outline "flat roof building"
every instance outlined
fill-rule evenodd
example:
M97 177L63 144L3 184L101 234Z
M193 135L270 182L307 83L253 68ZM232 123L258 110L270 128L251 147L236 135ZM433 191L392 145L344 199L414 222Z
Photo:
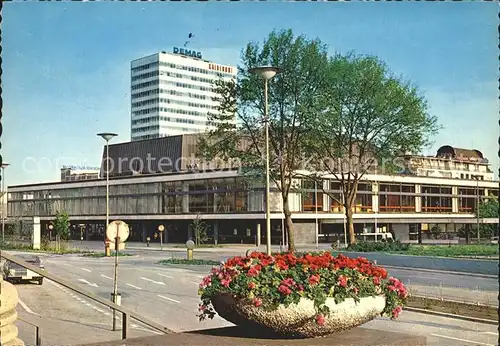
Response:
M154 235L159 225L165 225L164 242L183 243L192 237L189 225L198 216L209 224L210 242L255 244L259 224L261 228L261 237L265 236L265 187L241 173L237 162L204 166L194 161L198 135L191 134L109 145L110 158L114 164L110 165L110 220L125 220L131 227L130 241L142 241ZM422 234L432 236L429 225L440 225L443 231L441 240L447 243L460 237L460 229L477 222L475 211L479 202L498 196L499 181L462 179L458 177L438 177L415 174L408 171L400 174L365 174L359 186L353 209L355 231L360 238L368 228L377 232L392 231L402 241L414 241ZM100 180L47 183L13 186L8 187L8 220L28 220L34 217L40 217L43 232L54 218L56 211L65 210L70 216L71 224L75 226L74 239L80 239L80 225L84 225L84 239L103 241L106 209L106 183L102 170ZM325 175L322 183L315 184L305 176L309 172L298 172L296 182L300 190L291 192L288 200L295 226L296 244L315 244L315 224L318 219L319 242L332 242L343 237L344 210L340 203L340 184L334 177ZM277 244L284 240L281 196L277 187L272 185L270 198L272 243ZM141 167L140 162L146 164L149 158L150 167Z
M219 64L203 59L201 52L186 48L180 48L174 47L173 53L161 52L131 61L131 137L132 141L184 134L204 132L215 127L208 121L208 114L215 111L218 102L213 99L217 96L213 89L213 82L220 78L226 81L236 78L236 67Z

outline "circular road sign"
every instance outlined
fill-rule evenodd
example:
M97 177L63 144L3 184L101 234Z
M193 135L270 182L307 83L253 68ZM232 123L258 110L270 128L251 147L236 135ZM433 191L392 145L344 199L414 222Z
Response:
M128 224L123 221L119 220L118 220L111 222L108 226L106 231L106 235L109 240L114 241L116 237L120 237L120 243L124 242L128 239L129 235L129 228Z

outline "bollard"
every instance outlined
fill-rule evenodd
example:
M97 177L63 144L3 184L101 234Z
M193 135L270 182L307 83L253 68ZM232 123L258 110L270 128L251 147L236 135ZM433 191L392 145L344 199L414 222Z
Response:
M186 243L187 251L187 260L191 261L192 259L193 261L193 250L195 246L195 244L192 240L188 240Z
M105 256L108 257L111 255L110 244L107 242L106 241L105 248Z

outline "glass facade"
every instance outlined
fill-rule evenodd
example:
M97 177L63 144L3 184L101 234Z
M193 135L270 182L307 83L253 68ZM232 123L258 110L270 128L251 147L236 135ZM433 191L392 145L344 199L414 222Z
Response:
M110 215L151 215L206 214L264 213L264 187L252 185L242 177L232 178L202 179L178 181L148 182L130 183L110 186ZM498 189L488 189L472 187L454 187L442 185L393 183L379 183L361 182L353 208L354 213L373 213L377 196L379 213L416 213L420 203L420 213L474 213L478 199L482 200L498 194ZM64 210L71 215L80 216L104 216L106 208L106 186L89 186L77 188L55 189L47 185L47 189L34 191L27 186L23 192L9 192L8 213L9 217L52 216L58 211ZM314 181L302 180L300 193L292 193L291 202L295 197L297 208L293 212L306 213L342 213L340 183L336 181L329 181L325 190L315 185ZM281 212L280 199L272 197L271 211ZM279 192L274 192L275 196L279 196Z

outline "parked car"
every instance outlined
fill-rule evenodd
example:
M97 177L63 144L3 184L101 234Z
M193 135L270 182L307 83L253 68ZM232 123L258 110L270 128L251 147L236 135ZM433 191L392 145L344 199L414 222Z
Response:
M7 261L2 264L3 269L2 273L4 280L11 282L18 282L35 281L41 286L43 282L43 276L36 273L13 262ZM30 264L38 267L44 270L44 265L43 265L39 256L33 255L16 255L14 256Z

